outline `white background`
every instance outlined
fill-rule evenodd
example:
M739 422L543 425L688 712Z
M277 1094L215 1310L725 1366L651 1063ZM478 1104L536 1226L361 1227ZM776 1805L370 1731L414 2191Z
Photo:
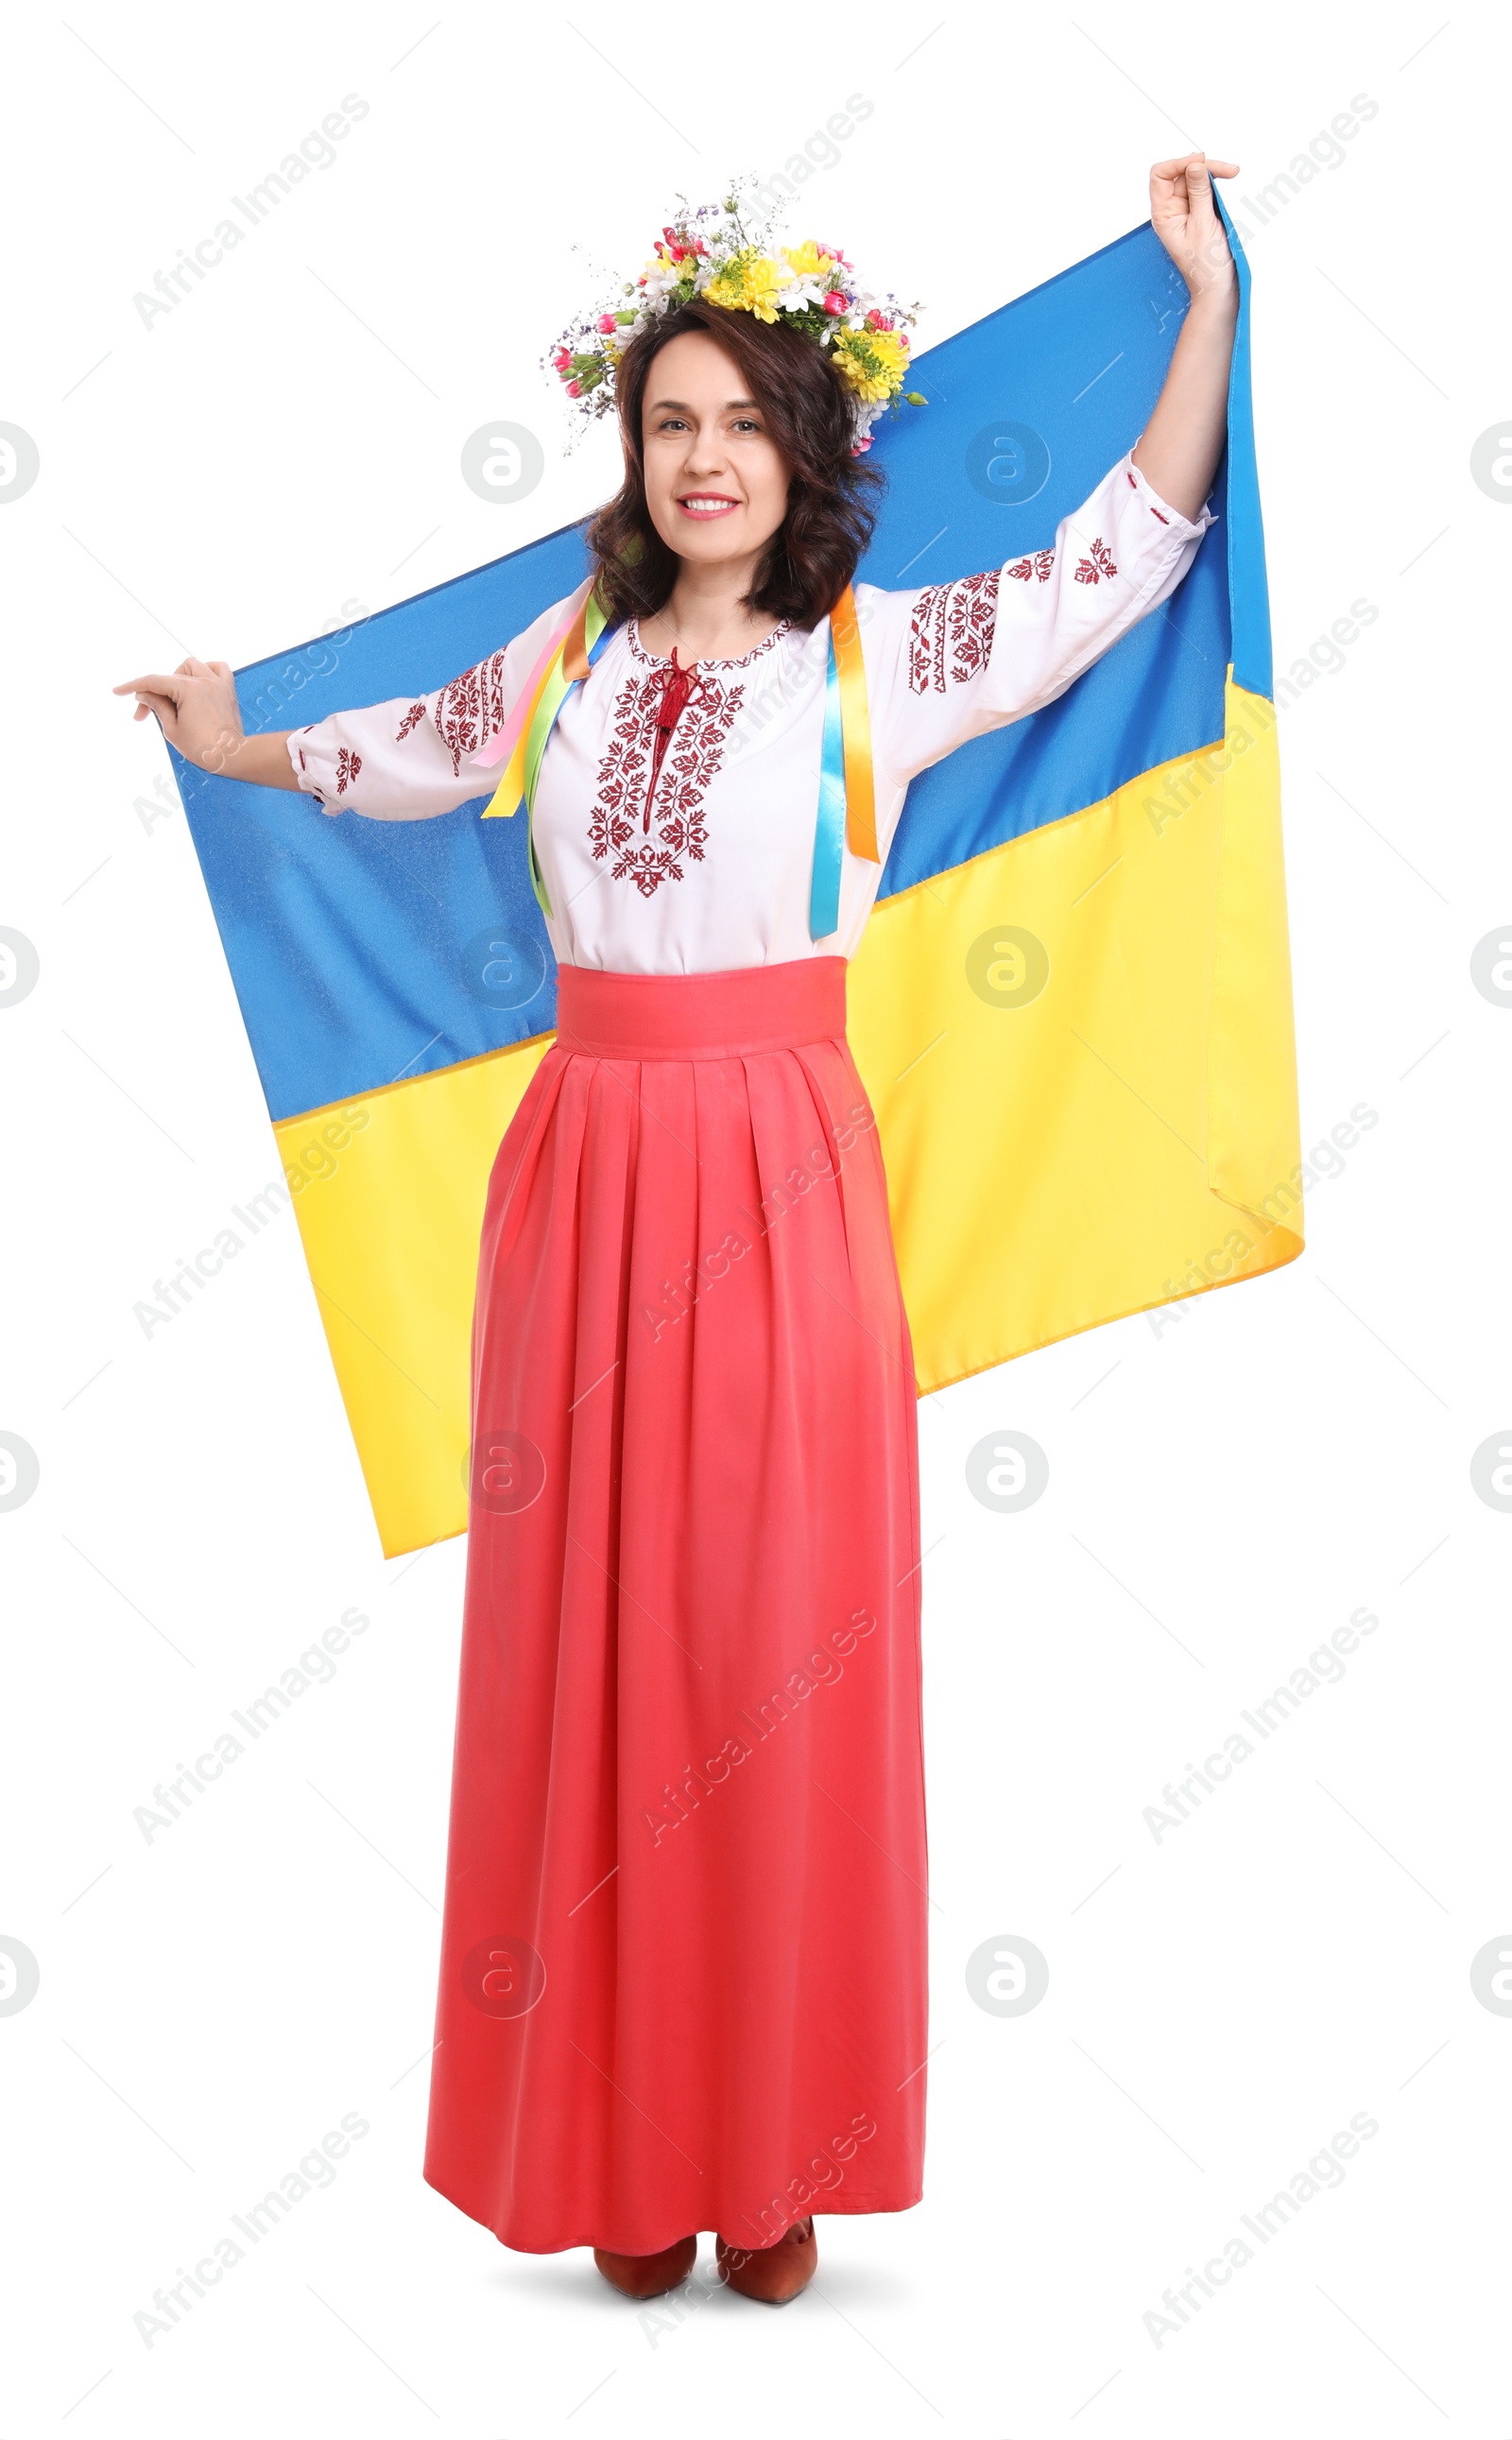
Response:
M991 2440L1200 2431L1504 2434L1508 2018L1476 2000L1469 1961L1511 1929L1505 1591L1512 1521L1471 1489L1471 1452L1507 1426L1504 1084L1511 1014L1471 985L1472 947L1509 916L1503 737L1507 508L1471 482L1470 447L1510 405L1490 162L1503 140L1504 59L1490 21L1415 0L1376 10L925 9L493 9L73 7L11 21L6 192L9 299L0 414L36 440L40 479L1 511L9 833L0 918L37 944L41 981L0 1017L7 1097L8 1350L0 1421L39 1453L40 1488L0 1520L7 1572L4 1932L40 1959L39 1995L0 2022L8 2108L6 2431L549 2434L958 2430ZM1309 1201L1306 1257L1272 1278L1077 1339L926 1402L923 1437L935 2014L927 2201L902 2216L822 2221L819 2279L783 2314L721 2292L661 2327L607 2290L585 2255L513 2255L421 2182L463 1546L384 1566L288 1211L149 1341L132 1308L277 1171L264 1109L184 820L157 793L167 758L108 688L189 649L242 663L441 581L583 513L611 484L608 433L572 454L537 359L603 269L634 270L675 197L779 168L857 93L874 109L809 181L796 230L836 237L880 285L927 300L926 347L1143 220L1148 163L1197 140L1265 186L1361 94L1378 112L1252 239L1259 444L1280 669L1364 597L1379 616L1281 718L1305 1144L1366 1103L1378 1120ZM150 1845L133 1811L350 1607L371 1622L336 1671ZM1143 1812L1359 1607L1379 1621L1349 1663L1178 1830L1154 1839ZM132 299L351 93L368 117L184 302L145 328ZM149 2348L133 2321L348 2112L369 2125L338 2172ZM1379 2131L1231 2282L1158 2344L1143 2320L1359 2112ZM460 482L460 444L491 417L541 433L548 475L518 506L487 505ZM1022 1515L991 1515L965 1489L966 1451L1010 1426L1049 1452L1050 1489ZM1044 1950L1049 1994L1017 2018L973 2003L964 1961L999 1933Z

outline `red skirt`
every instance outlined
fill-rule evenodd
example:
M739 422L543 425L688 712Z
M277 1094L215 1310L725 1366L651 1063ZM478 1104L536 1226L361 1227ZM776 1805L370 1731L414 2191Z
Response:
M898 2211L920 2198L925 2106L927 1875L921 1729L916 1390L874 1121L845 1040L845 961L826 958L728 974L643 977L562 969L558 1032L501 1144L487 1196L476 1315L469 1552L426 2180L512 2248L539 2252L584 2245L648 2254L701 2230L761 2247L804 2214Z

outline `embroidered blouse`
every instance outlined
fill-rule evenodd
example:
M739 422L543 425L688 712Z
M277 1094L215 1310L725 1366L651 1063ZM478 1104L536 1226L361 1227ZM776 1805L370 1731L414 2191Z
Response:
M540 769L533 817L536 850L553 914L548 927L559 962L628 973L715 972L819 955L855 955L876 894L882 867L843 853L837 932L813 942L808 925L827 668L828 620L806 632L785 622L741 658L698 662L695 682L670 732L657 727L672 664L644 648L634 619L614 633L587 679L565 702ZM1180 583L1213 514L1190 522L1157 495L1126 454L1044 549L987 572L911 590L855 586L870 709L878 847L885 861L909 780L968 739L1045 707ZM426 819L492 794L499 773L472 768L470 760L504 725L565 605L556 603L506 646L432 694L333 714L288 738L297 783L326 807L386 819Z

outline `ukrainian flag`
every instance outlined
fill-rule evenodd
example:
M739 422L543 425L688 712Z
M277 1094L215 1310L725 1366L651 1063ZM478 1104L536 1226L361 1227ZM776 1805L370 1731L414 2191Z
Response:
M1267 590L1251 408L1249 268L1230 222L1242 295L1217 512L1183 586L1046 711L963 747L913 783L850 986L850 1037L879 1123L921 1394L1097 1323L1277 1267L1302 1251L1301 1173ZM330 1346L387 1555L464 1530L471 1311L485 1186L499 1141L552 1035L556 971L528 872L526 824L479 820L488 794L452 816L408 825L323 818L304 797L225 781L176 761L176 775L266 1096ZM1185 307L1186 289L1147 224L917 360L914 377L930 404L877 430L890 491L861 579L888 587L950 580L1039 548L1142 430L1159 391ZM493 651L587 573L581 529L569 528L338 635L239 673L248 731L297 727L344 706L430 691Z

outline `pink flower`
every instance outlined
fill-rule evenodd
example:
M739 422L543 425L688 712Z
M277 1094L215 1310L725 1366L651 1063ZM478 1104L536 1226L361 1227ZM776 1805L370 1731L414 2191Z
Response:
M599 317L596 327L602 333L612 334L615 331L617 326L614 314L610 313L605 313Z
M567 384L567 395L574 398L581 396L581 383L575 379Z
M856 441L854 445L851 453L853 457L859 456L871 448L873 442L869 434Z
M868 314L866 327L873 331L891 332L894 328L893 321L874 310Z
M847 311L848 300L841 292L832 290L825 295L822 300L822 309L827 314L837 315Z
M569 368L571 359L569 350L563 345L553 355L551 361L554 368L563 373Z

